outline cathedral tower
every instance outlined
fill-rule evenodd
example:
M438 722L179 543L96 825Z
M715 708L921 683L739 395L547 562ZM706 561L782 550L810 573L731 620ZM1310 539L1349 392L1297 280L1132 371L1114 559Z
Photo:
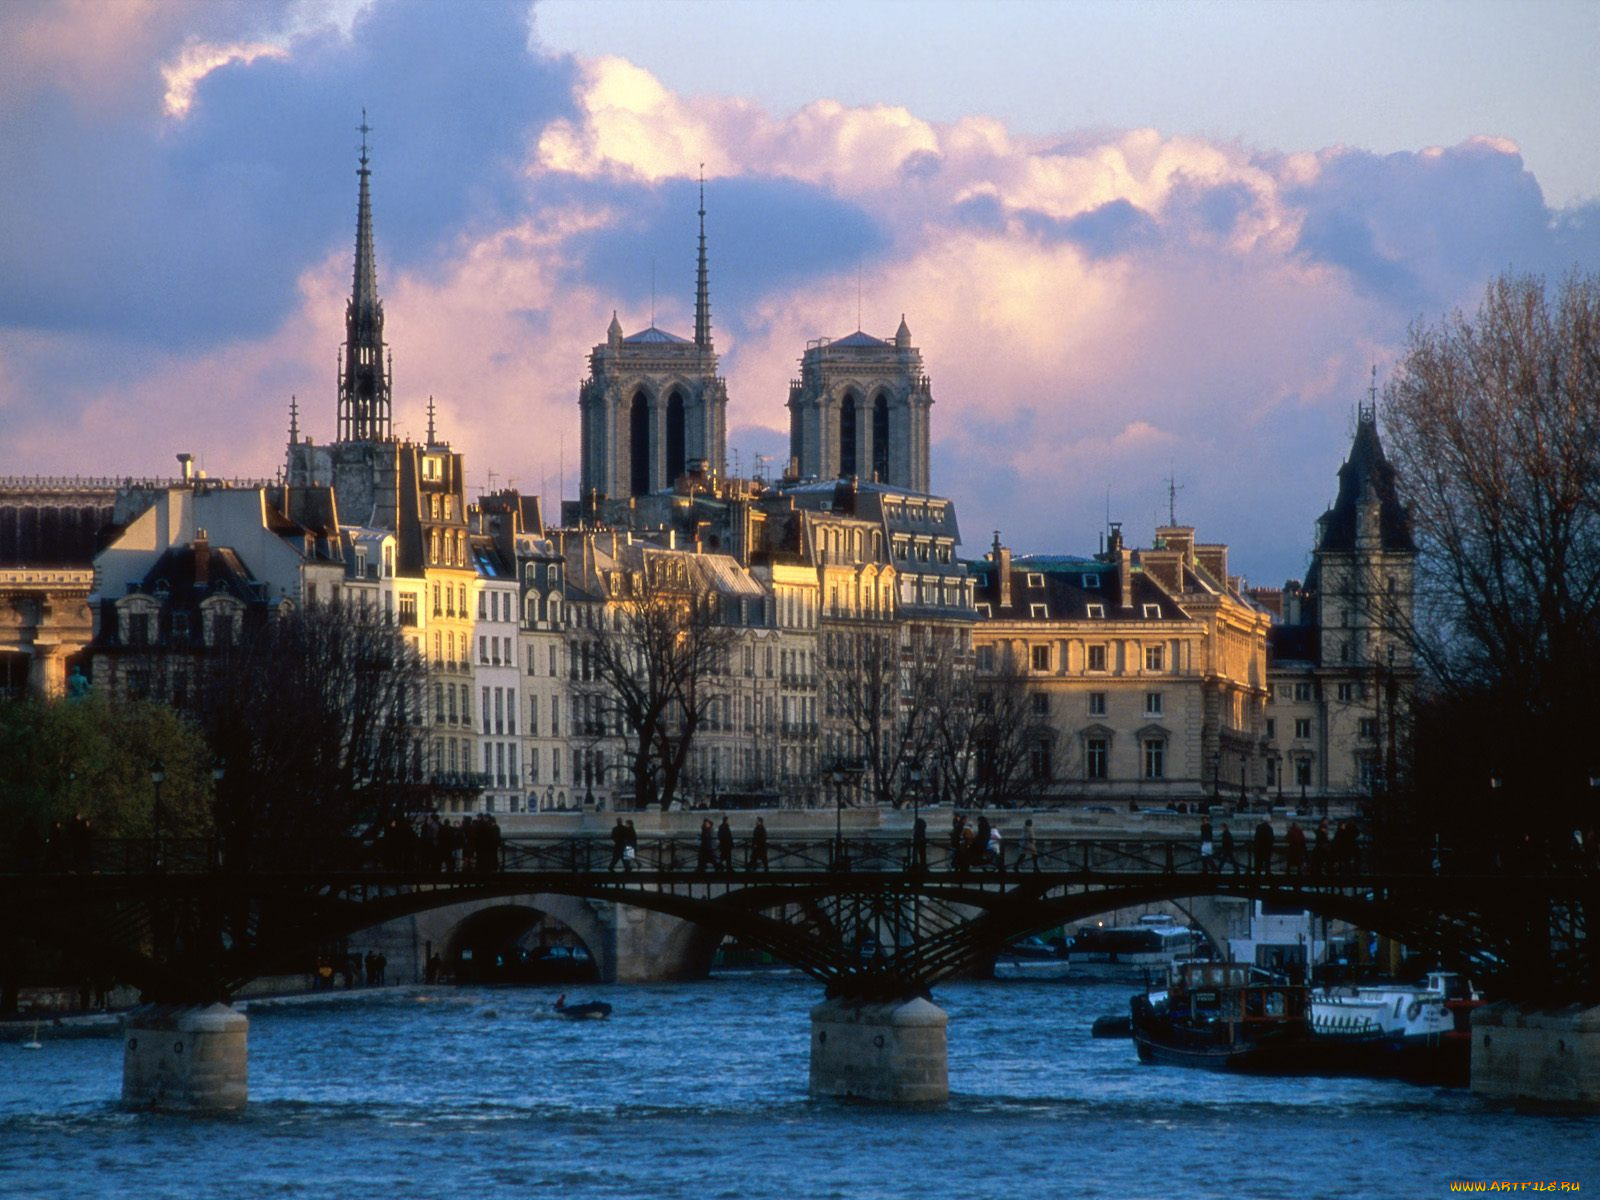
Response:
M801 361L801 375L790 388L791 454L802 478L858 477L920 492L930 491L929 444L929 411L932 404L931 384L903 317L892 342L858 331L838 340L820 339L809 343Z
M717 373L717 358L712 341L705 228L704 185L701 181L694 338L686 339L651 326L626 338L614 313L606 340L591 353L590 374L580 387L582 497L622 498L670 488L691 462L700 462L706 471L720 476L724 471L726 386Z
M366 134L370 131L363 114L361 156L360 154L358 216L353 287L346 314L347 334L339 380L338 441L386 441L392 438L391 409L391 371L383 338L383 307L377 291L372 226Z

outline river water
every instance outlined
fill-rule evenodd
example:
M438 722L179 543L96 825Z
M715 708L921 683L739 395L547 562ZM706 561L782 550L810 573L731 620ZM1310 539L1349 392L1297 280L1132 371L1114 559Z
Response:
M1452 1181L1569 1181L1600 1193L1600 1118L1525 1115L1488 1105L1467 1093L1373 1080L1269 1080L1139 1065L1129 1042L1090 1039L1093 1017L1125 1008L1130 986L1016 982L952 983L934 995L950 1016L950 1105L931 1112L808 1100L809 1007L821 998L818 984L782 971L668 986L590 986L571 990L615 1004L610 1022L565 1022L548 1012L556 988L453 989L375 994L350 1002L251 1011L251 1104L242 1116L198 1120L123 1111L118 1105L122 1043L116 1038L46 1041L41 1051L0 1042L0 1195L10 1200L68 1197L474 1197L810 1198L815 1197L1428 1197L1450 1195Z

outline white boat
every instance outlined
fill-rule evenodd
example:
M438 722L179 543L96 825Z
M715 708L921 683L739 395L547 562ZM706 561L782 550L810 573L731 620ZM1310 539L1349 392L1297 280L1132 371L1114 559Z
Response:
M1381 1035L1397 1039L1436 1038L1457 1032L1456 1001L1472 1000L1471 988L1459 976L1448 972L1431 972L1419 986L1394 983L1338 987L1314 990L1311 1002L1311 1024L1315 1033L1342 1036Z
M1146 914L1136 925L1124 926L1084 925L1076 929L1071 953L1075 972L1087 978L1136 978L1149 973L1163 979L1174 963L1193 955L1200 938L1193 930L1165 914Z

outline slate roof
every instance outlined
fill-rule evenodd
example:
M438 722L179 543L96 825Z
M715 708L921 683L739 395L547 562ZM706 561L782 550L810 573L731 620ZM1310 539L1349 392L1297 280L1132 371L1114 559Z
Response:
M646 329L624 338L624 344L679 344L692 345L691 340L660 329L652 325Z
M1339 492L1334 504L1319 520L1322 531L1317 549L1327 551L1353 551L1355 547L1358 504L1366 485L1370 482L1380 502L1380 522L1382 549L1390 551L1416 551L1408 515L1398 497L1395 471L1384 455L1374 416L1363 410L1348 459L1339 470Z
M1115 565L1092 559L1040 555L1014 558L1011 567L1011 606L1001 607L998 569L991 559L966 563L969 572L976 578L975 603L989 605L993 619L1012 621L1106 620L1111 621L1185 621L1191 618L1156 581L1139 570L1130 574L1130 596L1125 601L1121 590L1120 575ZM1089 617L1089 605L1102 605L1104 617ZM1085 586L1086 575L1096 581L1093 586ZM1044 605L1043 613L1034 612L1035 605ZM1147 606L1154 606L1155 612L1146 613Z

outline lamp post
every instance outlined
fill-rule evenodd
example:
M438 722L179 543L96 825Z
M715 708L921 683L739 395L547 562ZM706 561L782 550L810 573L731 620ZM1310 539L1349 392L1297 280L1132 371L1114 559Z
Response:
M154 789L153 823L154 867L159 870L163 866L162 843L162 809L161 788L165 778L164 766L159 759L151 764L149 773Z
M834 846L834 869L843 870L847 868L845 860L842 831L843 788L844 774L836 767L832 772L832 780L835 789L836 811L836 838Z
M225 775L225 764L218 758L213 760L212 768L213 794L213 804L216 811L221 813L220 795L221 785ZM219 868L222 864L224 851L220 836L216 844L216 864ZM218 830L232 830L232 820L222 821L216 821Z

